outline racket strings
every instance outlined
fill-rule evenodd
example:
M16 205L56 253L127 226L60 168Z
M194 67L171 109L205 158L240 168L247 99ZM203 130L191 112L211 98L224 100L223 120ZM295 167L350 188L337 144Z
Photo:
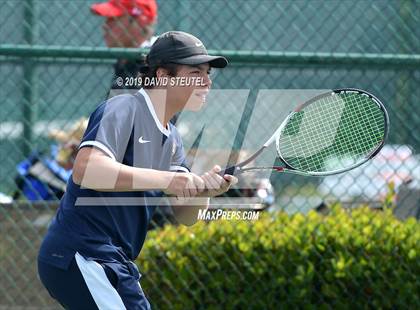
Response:
M349 106L349 111L354 121L348 123L350 128L351 135L346 133L346 134L353 139L345 139L346 144L351 153L364 156L376 146L380 143L383 137L384 127L385 126L383 114L379 108L374 104L372 104L371 99L366 96L358 96L354 94L347 95Z
M336 162L338 166L352 165L363 159L371 149L381 141L374 141L369 137L372 137L372 131L366 129L366 124L373 123L377 123L374 120L375 116L371 112L375 110L380 112L376 104L372 104L371 99L367 96L352 94L347 94L340 98L342 98L345 105L345 109L340 117L340 126L337 131L337 135L334 139L334 148L331 149L330 156L336 157ZM380 121L383 121L382 113L379 113Z
M336 103L329 97L325 97L316 103L312 104L299 113L301 115L298 122L295 121L296 118L289 121L283 132L287 132L300 133L297 135L280 135L280 141L279 143L283 157L294 167L299 167L299 169L307 171L318 170L323 163L321 158L314 156L333 143L333 139L339 120L338 116L342 113L338 109L330 110L326 109L325 107ZM334 119L335 124L331 123ZM336 102L341 104L342 108L342 102Z
M385 128L385 122L384 115L379 106L369 97L354 93L350 94L327 96L309 105L290 118L278 138L277 144L278 152L293 168L306 171L320 172L335 169L339 169L356 164L368 156L381 142L384 136ZM294 116L301 113L299 117Z

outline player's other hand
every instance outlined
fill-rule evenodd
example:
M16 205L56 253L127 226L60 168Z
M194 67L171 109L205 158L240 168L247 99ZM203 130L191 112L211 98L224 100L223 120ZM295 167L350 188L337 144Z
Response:
M228 191L232 185L236 184L239 180L234 176L225 174L223 177L218 174L221 170L220 166L216 165L210 170L200 177L204 180L206 190L202 192L201 196L205 196L212 197L220 195Z
M182 172L180 173L171 173L170 176L171 179L167 187L164 191L168 195L180 197L195 197L205 189L205 183L202 178L197 175L193 173L186 173Z

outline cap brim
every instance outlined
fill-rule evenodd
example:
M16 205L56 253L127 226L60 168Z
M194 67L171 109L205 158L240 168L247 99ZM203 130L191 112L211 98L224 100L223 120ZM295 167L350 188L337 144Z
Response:
M117 7L112 4L108 2L103 2L105 3L101 3L93 4L91 7L91 11L95 14L106 17L117 17L122 16L124 12L121 8Z
M197 65L207 63L209 63L210 67L219 68L223 68L227 66L228 62L226 58L222 56L199 55L194 55L196 56L192 56L181 59L178 59L174 61L171 61L174 63L188 65Z

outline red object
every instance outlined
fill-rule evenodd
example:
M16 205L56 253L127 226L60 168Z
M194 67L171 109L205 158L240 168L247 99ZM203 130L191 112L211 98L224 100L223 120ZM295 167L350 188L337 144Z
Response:
M157 17L157 5L155 0L110 0L106 2L93 4L91 7L91 11L95 14L106 17L119 17L127 14L135 17L142 26L154 23Z

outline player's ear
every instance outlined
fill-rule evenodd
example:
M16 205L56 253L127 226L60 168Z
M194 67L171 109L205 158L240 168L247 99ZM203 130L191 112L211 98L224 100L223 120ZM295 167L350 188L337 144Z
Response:
M169 73L167 69L163 68L158 68L156 71L156 77L159 78L165 77L169 76Z

